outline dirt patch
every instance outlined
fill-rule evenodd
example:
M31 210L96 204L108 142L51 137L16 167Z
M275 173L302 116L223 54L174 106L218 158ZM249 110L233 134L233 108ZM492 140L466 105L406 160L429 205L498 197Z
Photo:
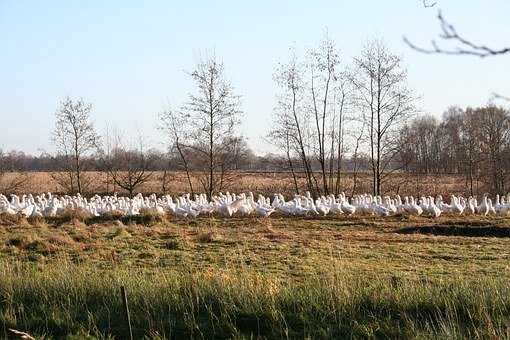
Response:
M479 225L436 225L432 226L414 226L402 228L396 231L396 233L403 234L421 234L445 236L483 237L510 238L510 226Z

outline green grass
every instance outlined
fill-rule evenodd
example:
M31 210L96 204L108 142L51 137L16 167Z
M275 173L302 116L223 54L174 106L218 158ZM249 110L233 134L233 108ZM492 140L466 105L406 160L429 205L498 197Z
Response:
M340 269L331 268L329 275L318 274L310 275L305 282L284 281L247 271L211 271L203 273L173 272L148 272L137 270L116 270L104 272L85 266L78 266L64 262L33 268L4 264L0 281L2 296L0 319L4 327L28 330L40 337L60 337L70 335L127 338L118 286L123 285L127 288L135 337L168 338L215 338L234 337L238 338L263 337L273 338L404 337L503 338L509 336L510 288L506 280L490 279L445 279L417 280L394 277L362 276L345 273Z
M7 337L9 328L25 331L39 338L108 338L125 339L127 335L119 289L123 284L127 289L135 338L476 338L510 338L510 238L472 237L398 233L402 228L413 227L466 224L464 219L444 217L438 220L395 218L288 219L275 217L271 220L202 218L197 220L177 220L144 215L137 220L114 221L110 220L95 221L75 216L64 221L46 220L0 219L0 338ZM466 225L505 227L509 225L509 219L471 218Z

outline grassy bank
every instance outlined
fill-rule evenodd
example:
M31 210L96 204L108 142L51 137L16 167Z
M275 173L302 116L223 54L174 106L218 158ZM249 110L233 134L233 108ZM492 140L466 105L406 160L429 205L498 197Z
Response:
M62 262L37 267L11 263L2 265L0 284L0 318L4 333L9 328L22 329L40 337L55 338L71 335L81 338L85 336L127 338L127 331L123 317L119 288L121 284L127 287L135 338L147 337L152 338L220 338L229 337L242 338L263 337L274 338L389 337L508 338L510 334L510 286L506 280L456 278L421 280L393 277L363 276L348 274L337 268L331 268L328 275L312 275L302 282L285 281L248 271L213 271L197 274L170 271L149 273L138 270L110 270L106 272L89 267Z
M40 220L10 219L4 216L0 221L0 338L7 337L9 328L25 331L39 338L91 337L125 339L127 335L119 289L122 284L127 288L135 338L425 338L510 338L510 256L509 219L443 217L433 220L425 218L281 218L277 216L268 220L248 218L180 220L169 217L142 216L138 219L82 219L78 216Z

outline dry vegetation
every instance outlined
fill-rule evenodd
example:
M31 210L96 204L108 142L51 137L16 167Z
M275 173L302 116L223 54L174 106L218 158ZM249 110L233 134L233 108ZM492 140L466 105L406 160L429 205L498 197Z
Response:
M267 220L248 218L200 218L196 220L177 220L146 214L137 217L75 218L70 217L28 221L22 218L16 221L4 215L0 232L0 257L9 260L15 259L24 262L49 262L63 259L81 263L89 263L104 268L123 264L143 268L185 268L199 270L214 268L246 268L283 277L301 278L327 265L334 265L348 271L377 274L422 276L437 275L509 275L510 254L506 250L510 245L510 219L487 219L478 217L457 219L445 217L438 219L393 217L382 220L375 218L310 219L277 217ZM482 237L472 237L472 230Z
M144 213L135 217L115 216L90 217L82 214L66 214L62 217L30 220L15 216L0 215L0 260L2 271L0 282L0 322L6 335L8 328L16 328L46 338L63 337L72 334L78 337L127 338L117 287L126 285L130 294L131 310L136 338L249 338L253 337L272 338L332 338L344 337L363 338L404 336L408 338L440 337L471 338L502 337L509 335L510 299L507 282L510 277L510 218L496 218L443 216L437 219L417 217L295 218L276 216L270 219L201 217L192 220Z
M80 210L70 210L58 217L29 219L11 215L0 215L0 336L8 337L10 327L44 339L63 338L128 338L118 290L122 284L128 289L135 338L365 338L510 338L510 252L510 218L443 215L439 218L393 216L382 218L372 216L296 218L274 214L269 220L252 217L223 219L217 216L182 219L144 211L135 216L112 214L94 217ZM466 185L458 176L410 176L396 173L387 184L389 193L445 195L465 192ZM292 195L293 181L289 173L239 173L228 189L233 192L250 191L267 195L277 192ZM48 173L29 173L28 192L62 191ZM165 184L168 192L174 195L187 192L185 173L171 173ZM105 193L105 173L87 173L96 185L91 193ZM139 189L143 193L161 192L160 173ZM357 186L359 192L370 191L371 181L369 174L361 174ZM343 174L342 186L349 195L353 185L352 174Z
M460 175L416 175L396 173L391 176L386 185L385 192L389 194L424 195L434 195L441 194L447 196L451 194L468 194L469 190L465 181ZM279 192L289 195L293 194L294 187L291 174L283 172L238 172L233 175L234 179L225 190L232 192L241 192L250 191L267 195ZM44 192L63 193L63 188L58 185L47 172L29 172L28 177L28 182L17 192L22 194L27 192L38 193ZM115 186L111 183L107 186L107 174L103 172L90 172L86 174L91 177L91 184L88 194L117 192L121 194L128 194L125 190ZM176 195L189 192L186 176L184 172L170 172L165 180L166 193ZM163 194L161 178L163 173L157 172L150 180L142 185L139 191L145 194L156 193ZM356 193L362 193L371 192L371 176L367 173L357 175L358 180ZM353 175L345 172L342 177L341 186L348 195L352 194L353 182ZM199 188L198 180L194 178L194 188ZM16 173L7 173L5 177L16 176ZM304 177L299 183L306 188ZM483 195L481 183L478 191Z

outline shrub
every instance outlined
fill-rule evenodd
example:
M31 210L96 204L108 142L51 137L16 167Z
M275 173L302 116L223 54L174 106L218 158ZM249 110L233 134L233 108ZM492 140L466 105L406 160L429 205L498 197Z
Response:
M214 242L218 240L218 236L212 231L209 231L205 232L200 232L197 236L197 241L200 243L209 243Z
M153 210L146 209L142 209L138 215L127 216L123 216L121 219L122 222L126 224L131 223L140 224L146 226L153 226L153 225L166 222L166 216L157 212Z
M182 241L176 238L172 238L174 239L167 240L165 243L165 248L171 250L176 250L181 248L182 246Z

